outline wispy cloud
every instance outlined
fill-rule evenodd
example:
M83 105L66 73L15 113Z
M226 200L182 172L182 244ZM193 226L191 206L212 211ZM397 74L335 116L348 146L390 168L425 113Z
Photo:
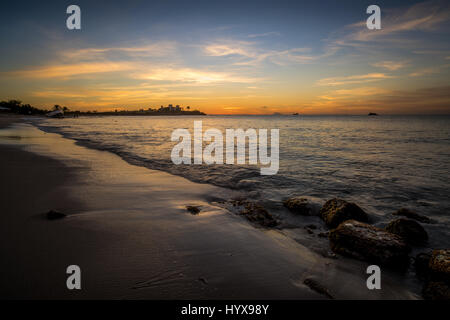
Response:
M208 44L204 48L204 52L206 55L219 57L223 56L238 55L246 57L255 58L256 54L251 46L252 43L240 41L227 41L223 43Z
M63 65L51 65L9 72L4 74L12 77L41 79L50 78L68 78L78 76L93 74L99 74L129 70L133 70L134 64L127 62L95 62L91 63L79 63Z
M365 21L358 22L347 26L331 34L328 41L334 45L341 47L351 46L356 47L370 44L374 45L376 41L386 41L391 40L390 45L397 45L402 46L402 42L409 41L405 38L401 38L401 34L406 32L417 31L429 32L439 30L445 23L450 21L450 6L448 2L444 1L429 1L416 4L408 8L403 8L389 9L385 11L382 10L382 28L379 30L367 30Z
M393 76L382 73L369 73L369 74L338 77L331 77L318 80L316 84L320 86L336 86L352 84L358 84L376 81L393 78Z
M203 84L216 83L251 83L263 80L259 78L242 77L238 75L230 74L232 73L199 70L188 68L157 68L147 72L143 71L133 74L134 77L145 80L162 81L186 82Z
M369 96L385 94L389 92L389 90L383 88L373 87L361 87L359 88L334 90L332 94L341 98L344 97L365 96Z
M360 91L346 90L339 92L334 91L328 95L320 96L318 100L307 105L303 108L303 112L308 113L345 113L349 114L373 112L378 112L383 114L410 113L408 114L450 113L450 86L442 86L438 87L422 88L411 90L397 90L370 88L360 88Z
M120 47L92 47L77 49L70 49L61 51L60 54L62 58L66 58L72 60L90 60L110 57L115 54L121 54L130 57L161 57L173 54L176 51L177 47L176 43L171 41L162 41L153 43L141 44L136 46Z
M298 64L303 64L312 62L324 57L324 54L320 55L311 54L311 48L293 48L282 50L266 49L251 42L224 40L224 41L211 44L204 46L203 51L207 56L224 57L236 57L236 59L231 63L237 66L255 66L264 62L268 62L279 65ZM332 53L327 53L328 55Z
M379 61L381 62L373 63L372 66L383 68L388 70L393 71L403 68L408 65L408 62L404 61Z
M280 36L282 35L278 32L265 32L267 33L250 34L247 36L250 38L267 37L270 36Z
M450 63L445 65L438 66L419 69L409 74L410 77L420 77L426 75L436 74L441 72L446 69L450 67Z

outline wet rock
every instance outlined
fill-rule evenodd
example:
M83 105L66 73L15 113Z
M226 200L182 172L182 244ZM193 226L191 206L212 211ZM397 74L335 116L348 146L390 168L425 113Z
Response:
M192 214L195 215L199 213L201 211L200 208L199 208L195 206L186 206L186 210Z
M430 218L426 217L427 216L420 215L410 210L403 208L402 208L397 211L398 212L393 213L393 215L398 216L403 216L412 219L416 220L423 223L430 223L432 222Z
M426 278L426 282L423 289L423 298L430 300L450 300L450 250L433 250L432 254L427 256L424 254L416 257L416 264L417 276Z
M284 206L289 209L292 213L302 215L311 215L312 213L311 207L306 198L300 197L293 197L288 199L283 202Z
M334 299L334 298L330 293L326 287L325 287L317 281L313 279L309 278L308 278L304 280L304 284L314 291L325 296L330 299Z
M332 228L336 228L338 225L347 220L354 220L364 222L368 222L368 216L360 207L353 203L351 203L341 199L334 198L326 202L320 211L320 215L325 222L328 227Z
M354 220L349 220L342 223L335 229L330 231L329 237L330 241L330 245L333 252L353 257L362 260L390 266L395 268L402 269L406 267L409 261L408 254L410 250L408 246L400 236L390 233L382 229Z
M245 216L249 221L257 224L264 227L268 228L272 228L277 226L278 224L277 220L262 206L256 203L252 202L248 202L244 204L244 209L239 213Z
M396 234L400 236L408 243L414 245L421 245L425 244L428 240L428 235L424 228L417 222L414 220L401 218L390 222L385 229L389 232Z
M61 219L67 216L66 215L66 214L60 212L55 210L51 210L46 213L47 220L54 220Z
M430 281L424 286L423 291L423 297L428 300L450 300L450 288L449 284L441 281Z
M450 283L450 248L445 250L433 250L429 264L430 273L432 278L436 280L441 280Z

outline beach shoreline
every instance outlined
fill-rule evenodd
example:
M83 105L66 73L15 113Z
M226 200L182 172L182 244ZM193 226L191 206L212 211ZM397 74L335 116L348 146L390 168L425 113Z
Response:
M8 145L0 144L3 156L0 164L2 180L2 241L1 253L3 257L0 296L5 299L327 299L304 284L306 278L316 279L328 287L337 299L415 299L416 295L401 286L401 281L394 274L385 276L385 291L377 292L367 290L365 283L365 263L323 257L289 238L279 231L257 229L245 220L214 204L212 198L228 199L234 196L232 191L210 185L193 183L181 177L129 164L116 155L79 146L57 134L45 134L36 128L26 125L13 134L20 136L20 130L29 130L22 136L36 135L33 139L21 138ZM78 264L82 271L82 290L68 290L65 286L67 265ZM52 209L67 213L68 217L55 221L45 220L45 212ZM201 213L193 216L186 209L187 204L201 207Z

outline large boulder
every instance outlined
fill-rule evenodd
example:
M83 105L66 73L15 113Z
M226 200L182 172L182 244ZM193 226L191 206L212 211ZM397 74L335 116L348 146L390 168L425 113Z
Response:
M320 215L326 224L329 228L336 228L340 224L345 221L350 219L359 221L364 222L368 222L368 215L358 206L354 203L351 203L341 199L334 198L334 199L329 200L325 203L320 211Z
M329 237L331 249L336 253L350 256L362 260L390 266L401 269L407 266L409 260L408 255L410 248L400 236L388 232L382 229L354 220L349 220L342 223L335 229L330 231Z
M408 209L402 208L397 211L398 212L393 213L393 215L398 216L403 216L412 219L416 220L423 223L431 223L431 219L425 216L421 215L418 214Z
M428 235L424 228L420 224L414 220L401 218L390 222L385 229L389 232L396 234L402 237L408 243L414 245L422 245L426 243L428 239Z
M317 213L317 208L316 211L314 207L308 200L308 199L300 196L296 196L285 200L283 203L285 207L295 214L307 216L314 215L318 214Z

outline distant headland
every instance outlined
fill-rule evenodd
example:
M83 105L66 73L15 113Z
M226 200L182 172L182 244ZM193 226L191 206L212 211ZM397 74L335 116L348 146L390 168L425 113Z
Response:
M48 115L54 117L59 117L98 116L106 115L125 116L142 116L185 115L207 115L199 110L191 110L190 105L185 108L178 105L169 104L167 107L161 106L158 108L151 108L135 110L123 110L105 111L99 112L95 110L93 111L84 111L72 110L65 106L55 105L51 110L34 107L29 104L24 104L19 100L0 101L0 112L4 112L28 115Z

